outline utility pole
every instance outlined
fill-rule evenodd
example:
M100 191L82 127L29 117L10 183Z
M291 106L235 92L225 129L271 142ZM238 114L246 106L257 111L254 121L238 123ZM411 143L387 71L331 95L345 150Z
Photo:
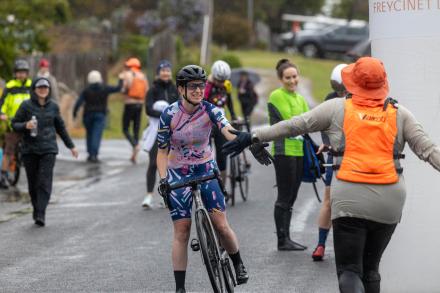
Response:
M254 12L253 14L254 8L254 1L252 0L248 0L247 3L247 15L248 21L251 27L253 28L254 24L253 21L254 23L253 17L254 19Z
M203 67L204 66L210 63L211 56L210 47L211 49L212 35L213 20L214 12L214 5L213 0L207 0L207 12L204 17L203 24L203 28L201 46L200 63Z

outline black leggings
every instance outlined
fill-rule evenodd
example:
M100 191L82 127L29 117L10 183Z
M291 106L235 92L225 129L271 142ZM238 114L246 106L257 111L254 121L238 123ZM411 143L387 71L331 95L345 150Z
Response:
M279 155L275 155L274 165L275 167L276 179L278 194L275 206L283 209L284 210L291 210L296 200L299 188L300 187L303 173L303 157L299 157Z
M157 161L156 163L158 148L156 143L155 143L149 153L149 163L147 171L146 179L147 185L147 192L149 193L153 192L155 184L156 179L157 167Z
M227 162L227 156L222 153L222 147L226 142L226 140L221 132L222 131L217 128L219 127L213 127L212 132L212 133L214 140L216 151L216 159L218 167L220 171L224 171L226 170Z
M45 154L41 155L31 154L26 154L22 157L25 168L28 182L28 188L31 199L31 202L34 210L34 214L44 216L51 196L53 179L53 172L56 156L55 154Z
M364 219L349 217L343 217L333 220L333 227L335 258L340 290L343 293L347 292L354 293L362 292L369 293L379 293L381 278L379 272L379 266L382 255L388 244L392 236L397 224L384 224Z
M139 136L141 119L142 109L142 104L126 104L124 108L123 117L123 132L125 136L130 143L133 147L137 146L139 141ZM133 135L130 134L129 128L131 123L133 124Z

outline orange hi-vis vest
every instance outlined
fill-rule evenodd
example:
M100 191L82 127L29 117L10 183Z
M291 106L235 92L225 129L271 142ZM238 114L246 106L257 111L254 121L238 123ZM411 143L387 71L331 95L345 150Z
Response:
M342 160L336 177L341 180L358 183L379 184L390 184L395 183L399 180L398 175L401 171L400 165L397 167L395 161L404 156L397 153L396 142L398 132L397 125L397 109L395 105L388 100L383 107L366 107L354 105L351 99L346 99L343 129L345 140L345 147L343 151Z

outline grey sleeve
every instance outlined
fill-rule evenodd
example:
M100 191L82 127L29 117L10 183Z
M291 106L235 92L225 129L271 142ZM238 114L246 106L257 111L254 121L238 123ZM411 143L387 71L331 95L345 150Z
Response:
M262 141L269 141L289 137L293 137L307 133L326 130L330 127L334 112L339 106L340 101L336 100L330 100L319 105L310 111L298 116L296 116L290 119L279 122L269 127L264 127L256 130L255 132L257 137Z
M406 141L411 149L418 157L420 159L431 164L436 170L440 171L440 149L428 136L423 129L422 125L419 123L411 112L405 108L399 105L399 110L402 116L403 120L403 135L404 141Z

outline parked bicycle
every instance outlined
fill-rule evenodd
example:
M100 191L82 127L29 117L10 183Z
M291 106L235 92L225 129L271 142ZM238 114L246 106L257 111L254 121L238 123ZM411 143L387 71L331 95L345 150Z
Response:
M202 258L207 270L210 281L214 292L219 293L227 292L229 293L234 292L234 287L236 286L236 282L231 265L231 262L227 253L221 246L208 213L201 198L200 185L204 182L211 180L218 180L220 187L225 195L224 187L217 170L213 174L207 175L185 182L179 184L171 185L171 190L190 186L195 207L195 222L197 233L197 239L192 239L191 244L192 251L201 251Z
M20 143L15 150L15 152L14 157L10 159L9 164L7 169L7 173L6 178L10 186L16 186L19 180L20 176L22 163L21 152L21 143Z
M246 157L246 153L243 151L241 154L234 157L229 157L229 172L228 176L229 180L229 188L228 192L226 196L226 201L230 203L231 207L235 205L235 192L237 185L238 187L243 201L246 201L248 197L249 187L249 177L250 165ZM232 126L236 129L241 131L247 122L243 120L232 121Z

